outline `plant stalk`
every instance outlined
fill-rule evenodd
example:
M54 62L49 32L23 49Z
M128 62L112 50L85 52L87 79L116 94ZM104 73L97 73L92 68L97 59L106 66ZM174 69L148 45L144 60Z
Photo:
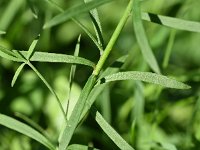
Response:
M94 75L98 76L102 68L114 45L126 22L131 13L132 10L133 0L130 0L130 1L122 17L113 34L109 42L104 51L102 56L100 58L96 66L96 67L93 72Z

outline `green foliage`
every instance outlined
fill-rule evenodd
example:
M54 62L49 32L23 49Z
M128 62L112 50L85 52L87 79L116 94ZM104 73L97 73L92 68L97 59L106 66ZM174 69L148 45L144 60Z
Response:
M200 101L200 89L199 85L200 79L199 62L200 54L199 47L200 33L199 12L199 3L194 0L161 1L157 0L148 1L132 0L121 1L101 0L74 0L64 1L44 0L40 1L28 0L17 0L7 1L0 1L0 109L0 149L41 149L62 150L113 149L132 150L137 149L148 150L161 149L170 150L183 149L199 149L200 135L199 129L200 121L199 105ZM14 113L16 117L9 117L12 113ZM12 132L4 127L6 127L17 132ZM8 87L10 83L12 88Z

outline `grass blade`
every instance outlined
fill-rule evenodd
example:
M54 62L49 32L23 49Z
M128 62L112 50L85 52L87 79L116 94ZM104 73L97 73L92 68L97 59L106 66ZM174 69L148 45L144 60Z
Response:
M74 78L76 69L76 65L72 65L70 70L69 81L69 90L68 94L69 96L68 97L67 106L66 115L68 119L68 112L70 100L71 95L71 91ZM75 49L74 56L78 56L80 48L80 43L81 35L79 35Z
M6 32L5 31L1 31L0 29L0 36L2 34L6 34Z
M26 57L27 60L29 60L33 53L36 45L38 42L40 36L39 34L35 40L34 40L29 48L28 53Z
M121 72L109 75L101 79L101 83L111 82L111 81L128 80L137 80L146 82L160 85L164 87L179 89L187 89L191 88L191 87L183 83L167 77L165 76L154 73L147 72L133 71L129 71L125 72Z
M96 0L91 2L90 2L86 4L82 4L67 10L51 19L51 20L44 25L44 28L49 28L64 22L76 16L89 11L92 9L104 4L110 1L111 0Z
M29 126L17 120L5 115L1 114L0 115L0 124L6 127L16 131L25 135L37 141L45 146L51 150L55 150L56 149L55 147L47 138L37 131Z
M91 91L96 81L96 76L92 75L91 75L88 80L84 87L74 108L70 117L69 121L68 121L66 126L62 134L59 144L59 150L65 150L67 147L76 128L78 124L83 110L87 99L89 94Z
M26 64L27 63L22 63L18 68L15 73L11 83L11 87L13 87L20 73Z
M43 52L34 52L30 59L30 61L47 62L62 63L66 63L79 64L88 66L93 67L95 66L95 64L89 60L87 60L87 59L75 56L68 55L62 54L51 53ZM19 51L19 52L22 56L26 58L28 54L28 52L26 51Z
M143 25L142 21L141 14L140 0L134 0L133 7L133 21L134 29L136 37L137 40L141 51L145 60L154 72L159 73L160 75L160 70L158 64L154 55L148 41Z
M172 28L182 30L196 32L200 32L200 22L197 22L185 20L177 18L165 16L160 15L156 14L148 13L142 13L142 19L148 21L162 25Z
M168 65L172 50L172 46L173 47L176 35L176 30L172 30L170 34L169 39L165 53L164 58L162 65L163 68L166 68Z
M91 147L83 145L75 144L71 145L66 149L69 150L98 150L98 149Z
M134 150L134 148L133 148L118 134L105 120L102 116L97 110L96 108L92 106L91 109L91 113L93 117L94 117L96 121L102 129L110 138L120 149L125 150Z

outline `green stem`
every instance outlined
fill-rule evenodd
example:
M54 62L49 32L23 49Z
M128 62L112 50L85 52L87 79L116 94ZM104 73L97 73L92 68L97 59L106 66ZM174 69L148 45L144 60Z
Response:
M98 62L94 71L93 72L94 75L99 75L100 72L104 64L112 49L116 41L124 26L132 10L133 0L130 0L130 1L124 13L122 18L121 19L114 32L103 54Z
M57 101L61 111L63 115L65 121L67 121L67 116L66 118L65 112L59 99L57 95L49 84L45 79L38 71L30 62L27 62L27 66L28 64L32 69L44 83L50 91L55 97Z

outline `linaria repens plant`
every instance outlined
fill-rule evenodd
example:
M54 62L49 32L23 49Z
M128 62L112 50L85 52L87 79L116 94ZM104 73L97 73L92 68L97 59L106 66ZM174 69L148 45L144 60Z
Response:
M13 118L5 114L0 114L0 125L4 126L25 135L41 144L51 150L79 150L96 149L96 145L91 144L85 145L77 140L73 140L77 130L82 126L86 117L91 117L99 126L107 136L118 148L123 150L146 149L156 149L177 150L176 142L167 138L161 132L157 130L157 126L163 121L170 106L166 106L158 115L158 107L154 112L155 116L152 125L147 124L151 115L145 112L145 96L153 91L152 99L158 99L162 92L170 88L173 92L190 91L191 86L179 81L189 81L189 75L184 78L174 75L166 70L169 66L172 51L176 36L180 30L195 32L200 32L200 23L174 17L166 16L154 13L145 12L142 6L147 1L133 0L125 1L120 3L126 4L126 8L111 36L108 40L105 40L103 26L104 24L99 17L104 13L103 8L100 14L97 8L114 5L118 1L106 0L85 0L77 5L71 6L67 9L63 7L57 2L53 0L44 0L38 1L26 0L14 0L6 3L8 3L7 7L1 12L0 21L0 34L2 37L7 36L13 38L9 33L10 24L14 19L14 14L18 12L22 6L26 9L23 18L28 21L27 13L31 13L34 19L40 22L40 26L38 30L35 34L37 36L30 45L28 50L13 50L9 48L9 44L2 43L0 47L0 55L3 59L19 63L10 85L14 88L19 79L24 73L23 69L27 66L33 71L54 97L57 103L54 107L61 111L63 125L59 132L58 136L52 137L48 135L48 130L46 131L28 117L20 113L15 113L19 119ZM83 40L84 36L79 35L75 48L74 55L68 55L55 52L36 51L36 47L41 40L44 40L44 33L48 38L51 36L50 31L59 26L63 25L71 20L89 37L99 51L98 53L99 59L94 62L88 59L81 57L81 40ZM56 63L71 64L69 79L68 92L68 97L64 103L57 92L35 65L35 64L46 63ZM128 80L127 87L131 85L134 95L132 96L123 94L127 100L121 107L120 105L118 124L122 126L126 119L130 117L131 122L126 135L118 133L112 126L111 110L114 106L110 104L111 95L113 86L118 81L123 81ZM172 29L166 48L166 52L163 52L163 61L162 63L153 49L157 47L152 45L151 41L157 41L160 39L146 36L151 32L148 28L152 23L159 24L161 29ZM132 21L131 25L132 27L127 34L131 34L136 38L135 42L131 42L134 48L130 48L125 55L121 56L110 65L108 61L113 53L119 48L115 45L121 34L125 25L131 23L126 20ZM72 94L73 84L78 69L77 65L84 65L92 70L80 93L79 97L73 107L69 104L73 102L70 98ZM95 34L87 24L82 23L80 17L82 14L88 17L92 23ZM135 49L140 50L142 55L141 63L140 67L133 68L129 67L137 60L140 55ZM194 121L195 117L199 110L199 96L197 93L194 97L198 97L198 102L192 116L190 122ZM194 138L198 141L200 133L192 136L193 132L188 129L188 140ZM94 104L97 99L102 106L101 111ZM14 33L20 30L20 24L11 31ZM183 8L186 3L179 2ZM40 8L46 5L46 10ZM143 21L151 22L146 25ZM167 35L165 31L163 30L162 34ZM133 105L130 99L134 99ZM192 145L186 145L186 149ZM148 88L153 89L148 92ZM95 134L92 130L90 134ZM175 76L170 78L168 75ZM2 76L3 80L7 77ZM163 48L158 51L164 51ZM88 112L91 115L87 116ZM41 19L45 16L44 20ZM156 103L156 106L160 104ZM145 132L149 130L149 133Z

